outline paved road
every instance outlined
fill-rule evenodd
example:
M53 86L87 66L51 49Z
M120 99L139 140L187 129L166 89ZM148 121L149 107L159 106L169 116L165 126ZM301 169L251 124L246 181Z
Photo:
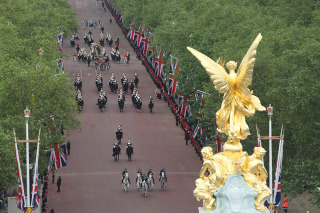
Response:
M158 212L175 213L179 212L194 213L201 204L197 202L192 193L195 186L194 182L201 167L201 162L194 152L193 147L185 145L183 131L175 125L175 119L167 105L163 100L156 99L154 93L156 88L145 69L132 52L130 64L116 64L111 61L111 69L102 73L104 84L108 86L108 81L113 71L119 84L123 71L129 79L137 72L140 79L138 90L143 100L142 112L140 114L133 106L128 94L123 113L118 112L117 95L111 92L109 87L105 87L108 98L107 109L101 113L96 105L98 93L95 87L95 69L82 63L73 64L72 55L77 51L70 46L69 40L65 39L64 50L72 57L65 61L65 71L70 73L71 81L73 82L77 71L83 74L83 85L84 107L83 112L79 117L82 122L82 132L73 132L69 138L71 142L71 154L68 160L68 166L59 169L58 174L62 176L62 185L60 193L56 192L56 186L49 184L48 209L54 208L56 212L63 213L80 212L137 212L141 213ZM120 37L120 50L123 56L124 51L133 51L129 44L114 21L109 25L110 12L102 10L100 1L92 0L81 0L77 1L69 0L78 16L78 20L81 25L84 19L101 20L104 24L105 32L111 33L112 37ZM145 197L136 189L136 185L132 184L127 192L124 192L120 183L121 179L121 174L124 168L128 169L131 182L135 182L136 173L139 168L145 173L151 168L154 172L156 183L153 190ZM125 154L125 143L121 144L122 152L119 163L114 161L112 156L112 146L115 141L115 131L118 125L122 123L125 141L129 138L133 144L135 154L132 161L128 162ZM166 191L161 191L158 179L159 172L162 167L166 168L168 180ZM148 112L147 101L150 94L154 97L155 105L153 114ZM89 29L81 26L78 34L81 39L80 46L88 48L83 41L83 36ZM94 39L98 41L100 30L92 28ZM111 48L106 46L107 51L110 52Z

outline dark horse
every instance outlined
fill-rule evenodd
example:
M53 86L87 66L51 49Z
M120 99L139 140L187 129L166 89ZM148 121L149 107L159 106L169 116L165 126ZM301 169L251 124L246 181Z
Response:
M101 77L97 77L96 80L96 85L98 92L102 89L103 85L103 81Z
M74 85L76 88L77 91L78 89L81 90L82 88L82 81L81 80L77 78L75 81Z
M121 112L123 112L124 104L124 97L122 96L118 98L118 103L120 111Z
M126 150L126 155L128 156L128 160L131 161L132 154L134 154L133 151L133 147L132 146L128 146Z
M78 104L78 108L81 113L84 103L83 98L81 97L76 99L76 103Z
M123 136L123 132L121 130L117 130L116 133L116 137L119 142L119 144L121 144L121 140Z
M119 161L119 156L121 153L121 148L117 145L113 147L113 155L112 156L114 157L115 161Z
M101 112L103 112L106 106L106 99L103 97L99 97L98 99L98 103L97 104Z

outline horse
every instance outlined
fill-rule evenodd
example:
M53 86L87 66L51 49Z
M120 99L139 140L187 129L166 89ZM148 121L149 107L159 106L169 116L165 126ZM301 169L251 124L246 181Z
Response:
M104 97L99 96L97 105L98 105L99 108L101 112L103 112L105 108L106 104L106 101Z
M122 83L123 87L123 89L126 94L128 91L129 84L128 81L123 81L123 85Z
M110 47L112 47L113 39L111 37L111 40L110 38L108 42Z
M74 85L78 91L78 89L81 90L82 88L82 82L80 78L76 78Z
M133 147L132 146L128 146L126 150L126 155L128 156L128 160L131 161L131 157L133 153Z
M75 40L73 39L71 39L70 42L72 47L74 47L76 44Z
M117 63L120 64L121 56L120 54L116 54L116 57L115 58Z
M128 173L125 173L125 175L122 180L122 184L124 188L124 191L127 191L127 187L128 189L130 185L130 181L129 178Z
M81 113L84 103L83 98L82 97L78 98L77 96L76 102L78 105L78 109Z
M122 96L121 95L118 99L118 103L120 111L121 113L123 111L124 105L124 97Z
M112 61L115 61L116 60L116 56L114 52L111 52L111 57Z
M101 46L104 46L104 38L102 37L100 37L99 40Z
M119 156L121 153L121 148L119 146L115 146L114 148L113 146L113 155L111 156L113 156L115 161L119 161Z
M111 90L111 92L112 92L116 93L118 89L118 85L116 80L110 80L109 82L109 86Z
M138 87L139 79L137 75L135 75L134 78L134 82L136 89Z
M143 101L139 98L140 99L137 99L136 103L136 107L139 113L140 111L141 113L142 102Z
M146 196L147 196L147 191L149 188L149 187L146 181L144 179L141 184L141 190L143 191L143 195Z
M121 130L117 130L116 133L116 138L119 142L119 144L121 144L121 140L123 136L123 132Z
M161 172L161 175L159 180L161 185L161 189L164 190L166 187L166 178L164 172Z
M97 77L96 80L96 85L98 92L102 89L103 85L103 81L101 77Z
M150 110L151 114L152 112L152 110L154 105L153 100L149 100L148 106Z
M153 181L152 174L149 174L147 178L147 183L150 189L153 187Z
M142 178L140 173L137 173L137 176L136 181L137 187L139 190L140 192L142 188Z

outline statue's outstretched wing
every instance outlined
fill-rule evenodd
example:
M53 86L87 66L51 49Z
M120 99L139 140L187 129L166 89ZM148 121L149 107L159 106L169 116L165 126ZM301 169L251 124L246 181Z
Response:
M209 75L214 85L216 90L220 93L226 93L229 89L229 76L223 67L221 66L205 55L194 49L189 47L186 48L198 59Z
M249 85L251 85L252 79L253 70L255 62L256 50L262 38L261 34L259 34L254 41L244 57L238 69L236 81L238 85L240 85L246 87Z
M251 85L252 79L253 70L255 62L256 50L262 38L261 34L259 34L254 41L244 57L239 67L237 74L236 80L235 82L238 86L239 92L240 90L242 95L241 97L246 104L250 101L253 105L255 107L253 108L262 111L266 108L262 106L258 98L257 97L250 94L250 90L248 89L248 85Z

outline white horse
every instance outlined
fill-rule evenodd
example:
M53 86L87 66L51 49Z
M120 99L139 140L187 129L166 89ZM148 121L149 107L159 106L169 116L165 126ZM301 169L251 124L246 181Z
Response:
M159 180L161 185L161 189L164 190L165 187L166 189L166 180L165 173L163 172L161 172L160 180Z
M142 178L140 173L137 173L137 176L136 181L137 187L139 190L140 191L141 191L142 185L141 186L142 182Z
M149 174L148 178L147 179L147 183L150 188L150 190L153 186L153 181L152 174Z
M142 195L147 196L147 191L149 188L147 182L144 180L141 185L142 187L141 186L143 193L144 194Z
M128 189L130 185L129 176L128 178L128 173L125 173L125 175L122 181L122 184L124 188L124 191L127 191L127 187Z

